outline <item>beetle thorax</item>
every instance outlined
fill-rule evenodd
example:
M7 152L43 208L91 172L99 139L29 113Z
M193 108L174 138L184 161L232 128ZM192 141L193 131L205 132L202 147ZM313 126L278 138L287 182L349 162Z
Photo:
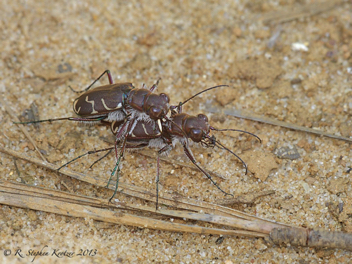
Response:
M143 111L143 107L145 103L146 99L151 93L149 90L145 89L133 89L129 94L129 95L127 99L127 104L131 107L141 112Z

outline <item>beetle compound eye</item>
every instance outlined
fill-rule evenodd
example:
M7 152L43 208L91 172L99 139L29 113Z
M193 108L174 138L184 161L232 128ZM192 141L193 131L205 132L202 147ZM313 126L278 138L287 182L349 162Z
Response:
M191 129L191 139L195 142L200 142L202 138L203 133L201 129Z
M164 98L162 99L168 103L170 102L169 96L167 94L163 93L161 93L160 96L162 98Z
M159 95L161 99L161 101L164 103L160 104L162 112L162 115L165 116L166 116L169 110L169 103L170 99L169 99L168 95L167 95L163 93L162 93Z
M160 119L162 112L163 111L159 108L154 106L150 108L149 114L151 118L156 119Z
M206 122L208 122L208 119L206 115L200 114L196 117L198 117L198 119L200 119Z

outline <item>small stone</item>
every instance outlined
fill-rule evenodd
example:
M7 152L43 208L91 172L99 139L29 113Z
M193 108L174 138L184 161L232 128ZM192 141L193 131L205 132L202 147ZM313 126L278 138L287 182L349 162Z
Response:
M281 147L275 151L276 156L281 159L287 159L294 160L300 158L300 155L295 147L293 148L285 147Z
M36 211L30 211L32 210L28 211L27 216L28 214L29 219L32 221L36 221L37 219L38 218L36 213L34 212Z
M309 177L305 178L305 182L309 184L310 185L314 185L314 184L316 180L314 177L308 176Z
M340 178L332 179L331 178L329 185L328 184L327 188L331 193L335 194L345 192L346 186L350 185L349 184L349 179L345 178L338 177Z
M301 139L297 144L297 145L299 148L303 148L306 152L310 151L313 147L306 139Z
M347 123L342 123L339 128L341 135L345 137L351 137L352 135L352 125Z
M254 33L255 38L262 39L266 39L270 37L270 31L268 30L258 30L255 32Z

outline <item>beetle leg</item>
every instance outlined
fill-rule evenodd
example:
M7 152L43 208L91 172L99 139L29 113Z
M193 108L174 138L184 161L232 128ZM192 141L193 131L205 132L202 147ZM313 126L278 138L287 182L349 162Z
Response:
M163 147L163 148L158 151L157 156L157 173L155 183L156 181L156 211L158 208L158 201L159 185L159 181L160 159L160 155L165 152L169 151L172 147L172 145L170 144Z
M113 84L113 80L111 74L109 70L105 70L97 79L93 81L93 83L88 86L88 87L83 90L79 91L75 90L70 86L68 86L73 92L78 93L86 92L87 91L98 81L106 74L107 74L109 80L109 84Z
M114 193L113 194L109 200L110 203L115 195L116 195L118 187L120 170L120 163L123 157L124 152L127 140L127 136L124 140L120 153L119 158L118 158L115 166L112 172L108 182L107 187L109 186L111 178L116 174L117 174L117 176ZM116 146L115 144L115 149L117 149Z
M110 150L110 151L115 147L108 147L110 148L98 149L100 150L89 151L81 155L80 155L66 163L59 167L57 170L58 171L64 167L65 167L71 163L85 156L96 153Z
M214 181L208 172L206 172L206 170L202 168L198 161L196 161L193 154L189 148L187 147L185 143L183 143L184 151L187 156L192 163L210 180L220 191L226 195L229 195L234 196L231 194L226 192L220 188L218 184Z
M155 84L153 84L149 90L152 92L157 89L157 87L161 79L162 78L158 78Z
M92 168L95 164L99 162L111 153L111 151L115 148L113 147L105 149L110 151L109 152L105 154L105 155L101 157L93 163L91 165L89 168ZM147 144L145 145L141 145L143 144L135 146L133 145L128 145L128 142L126 145L126 149L139 149L147 146ZM90 153L89 153L87 154L92 154Z
M125 118L123 123L120 126L116 133L116 139L119 139L125 136L126 138L128 134L130 130L131 132L132 124L135 122L131 122L131 115L132 114L128 114ZM136 121L134 120L132 120L132 121ZM127 126L127 130L126 128Z
M120 167L120 163L124 155L125 150L127 146L127 139L128 133L126 133L124 137L120 152L119 156L117 159L117 161L114 169L108 182L108 186L109 184L111 179L115 174L116 172L117 176L114 194L112 196L109 200L111 203L111 201L116 194L117 192L119 179ZM125 124L129 126L127 126L127 131L129 131L131 129L134 122L128 122L130 121L129 118L126 118L126 120ZM118 144L120 141L120 139L118 137L115 142L115 146L116 158L117 156L117 152Z
M107 150L109 149L109 151L104 155L92 163L89 168L91 168L96 164L106 157L111 153L114 148L115 147L111 147L111 148L107 148Z

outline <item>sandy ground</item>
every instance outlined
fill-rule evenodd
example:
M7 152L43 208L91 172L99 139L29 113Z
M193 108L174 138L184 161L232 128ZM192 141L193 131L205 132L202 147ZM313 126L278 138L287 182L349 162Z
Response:
M208 115L213 126L220 128L235 128L252 132L262 138L262 144L247 135L231 132L218 134L217 138L248 163L251 173L245 175L243 167L237 159L225 151L194 146L193 149L200 162L210 169L224 176L224 180L219 181L222 188L236 195L274 189L275 194L261 198L252 205L237 205L236 208L251 214L289 224L317 229L352 232L352 203L351 168L352 144L343 141L233 117L219 113L209 114L208 107L231 110L235 109L346 137L352 138L352 52L351 1L322 2L318 1L228 1L138 1L14 1L3 0L0 4L1 45L0 50L0 93L17 115L27 118L31 108L38 112L41 119L73 116L72 103L76 96L67 86L82 90L106 69L111 71L116 82L132 82L138 87L144 83L150 86L158 77L163 78L157 91L168 93L173 105L208 87L224 83L231 86L203 94L185 105L184 110L191 114L204 113ZM59 258L47 257L36 258L34 263L147 263L294 263L348 263L352 257L349 251L271 246L261 239L226 237L220 244L217 236L175 233L117 225L100 225L89 219L76 218L0 205L0 263L30 263L32 257L4 256L5 249L40 250L44 247L49 251L56 249L78 252L82 249L97 250L94 257ZM112 139L111 132L103 127L89 127L66 121L52 124L28 125L26 128L47 160L59 165L89 150L107 147L106 139ZM0 171L1 179L94 196L108 198L111 194L93 186L75 181L0 153ZM224 197L202 174L186 168L162 163L161 192L175 192L197 199L213 202ZM153 189L157 162L135 152L126 154L121 181ZM2 106L0 113L0 145L38 159L37 153ZM111 155L92 170L105 179L113 167L114 157ZM92 155L73 164L70 168L82 172L89 172L88 166L100 155ZM169 156L178 161L187 161L179 146ZM266 164L260 169L254 165L257 161Z

